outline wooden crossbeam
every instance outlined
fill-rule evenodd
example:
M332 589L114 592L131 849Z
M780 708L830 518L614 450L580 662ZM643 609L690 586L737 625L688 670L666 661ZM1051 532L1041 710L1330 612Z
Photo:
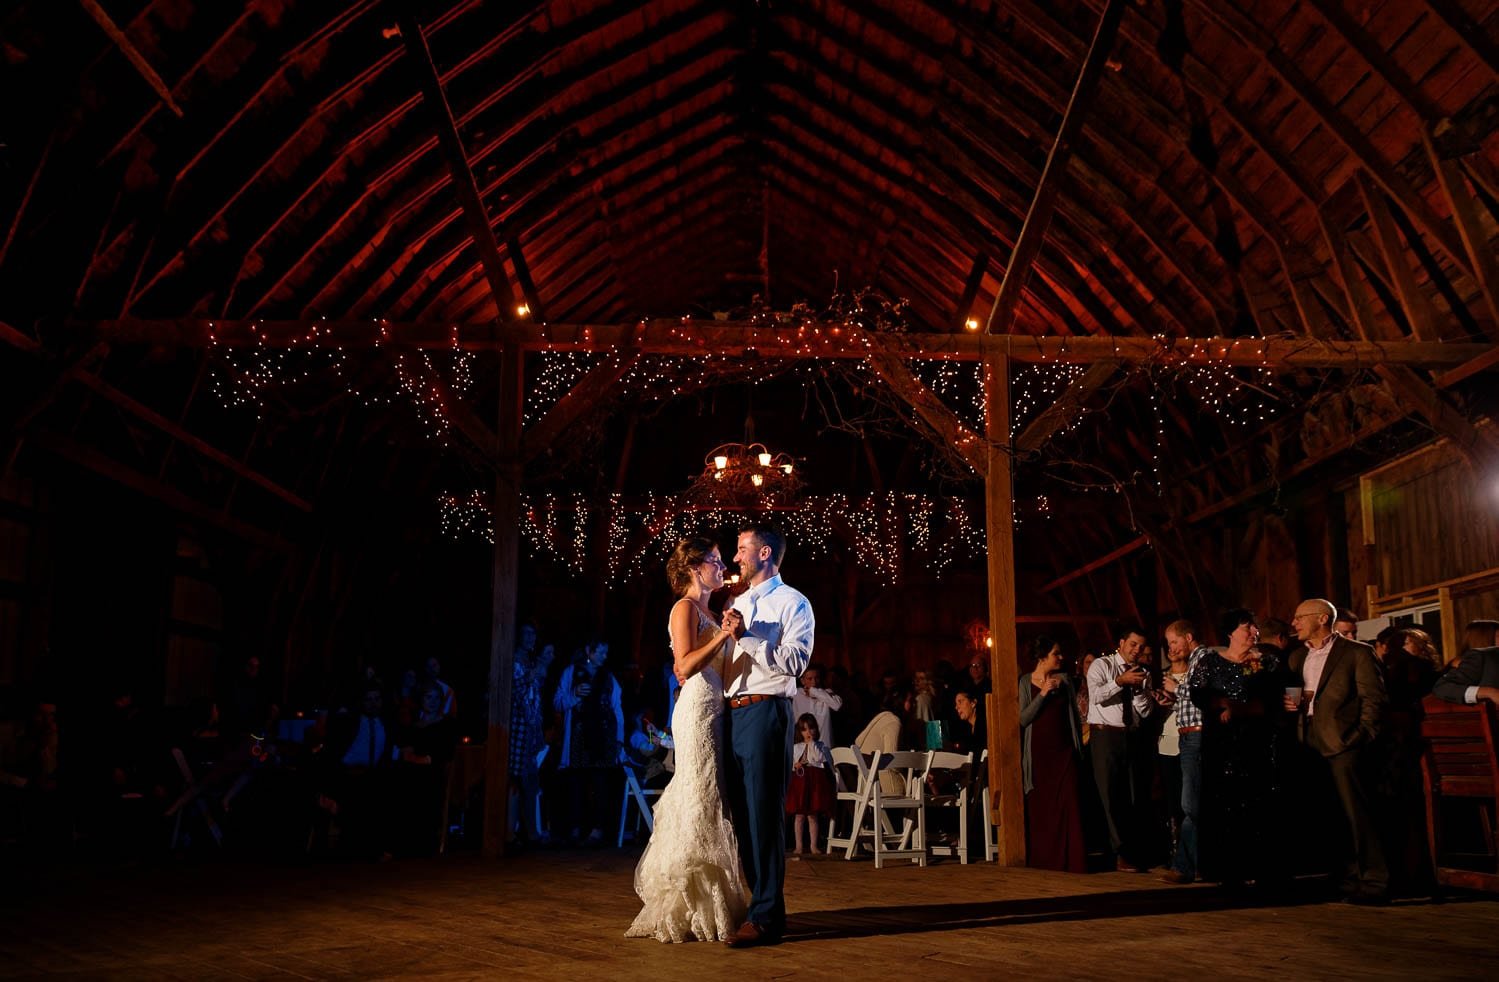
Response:
M1080 376L1072 380L1057 400L1029 422L1014 441L1015 453L1031 453L1038 450L1063 426L1081 411L1088 398L1114 375L1117 367L1113 362L1095 362Z
M254 346L272 347L381 348L495 350L513 342L528 350L604 351L637 346L642 354L683 356L755 354L765 358L866 358L875 351L886 351L905 358L977 361L989 350L1004 352L1012 361L1025 363L1168 362L1280 368L1366 368L1383 363L1435 368L1454 367L1487 354L1494 346L1486 343L1384 342L1305 338L1197 338L1126 336L978 335L935 333L878 334L842 323L811 323L797 327L766 327L751 324L670 319L627 324L454 324L447 322L317 321L213 321L202 319L71 321L64 326L116 344L146 344L163 347Z
M1142 535L1100 557L1056 578L1038 589L1038 593L1047 593L1097 570L1108 566L1150 543L1150 536Z
M868 363L893 392L910 406L915 413L935 431L939 444L955 449L980 477L986 477L988 472L987 448L983 439L965 424L919 379L912 373L899 356L886 351L870 353Z
M520 454L522 462L529 462L548 450L563 433L610 394L614 387L639 362L640 352L626 349L620 351L589 370L550 410L547 414L524 433L521 439Z
M255 545L277 552L289 552L293 545L277 534L228 516L217 509L190 497L176 488L133 469L66 435L44 429L33 432L30 442L99 475L133 490L173 510L233 535Z
M482 200L438 72L433 61L424 33L407 6L396 18L408 55L414 65L425 103L429 106L436 127L439 144L447 159L453 182L476 249L481 260L501 319L508 319L515 312L515 298L506 274L493 228Z

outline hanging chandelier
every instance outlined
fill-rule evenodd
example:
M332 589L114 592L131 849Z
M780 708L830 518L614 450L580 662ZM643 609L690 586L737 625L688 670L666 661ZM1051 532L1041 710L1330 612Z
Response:
M686 491L686 496L696 505L736 508L764 508L787 504L794 500L803 485L794 458L784 452L775 453L759 442L739 443L735 442L717 446L705 456L703 469Z

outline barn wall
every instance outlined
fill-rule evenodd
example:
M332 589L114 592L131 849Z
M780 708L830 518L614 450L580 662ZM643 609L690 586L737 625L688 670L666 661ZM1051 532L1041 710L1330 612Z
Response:
M1408 595L1414 603L1433 596L1433 586L1451 581L1453 621L1459 629L1469 620L1499 615L1499 576L1480 578L1484 574L1499 571L1499 492L1447 443L1441 441L1361 475L1361 481L1344 490L1349 540L1349 576L1355 590L1355 610L1366 617L1373 598L1385 598L1387 610L1392 599Z

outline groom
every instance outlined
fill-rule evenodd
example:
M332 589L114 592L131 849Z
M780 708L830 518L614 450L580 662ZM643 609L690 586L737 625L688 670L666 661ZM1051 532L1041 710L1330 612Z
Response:
M733 948L779 942L785 928L784 879L784 819L791 746L791 699L796 691L798 677L806 670L813 645L814 615L806 596L783 583L778 571L785 554L785 540L777 531L762 525L750 525L739 533L735 561L748 588L724 611L722 628L736 638L733 667L724 673L729 741L727 791L743 869L752 894L746 921L726 943Z

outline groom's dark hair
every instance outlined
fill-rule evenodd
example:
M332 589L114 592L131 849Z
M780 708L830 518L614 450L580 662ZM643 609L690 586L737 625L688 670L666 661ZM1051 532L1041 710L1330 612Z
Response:
M774 565L780 566L784 558L786 547L785 539L779 531L767 524L755 523L750 523L741 527L740 534L752 533L760 544L770 548Z

